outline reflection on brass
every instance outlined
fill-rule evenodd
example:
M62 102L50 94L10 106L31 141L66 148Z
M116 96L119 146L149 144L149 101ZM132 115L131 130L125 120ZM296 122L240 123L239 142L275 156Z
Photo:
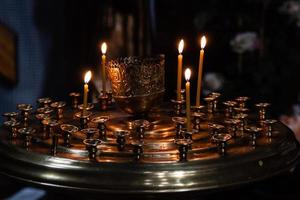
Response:
M164 56L160 54L160 56L149 58L131 57L121 58L108 62L107 68L108 76L111 82L112 87L112 91L113 97L118 105L126 112L132 114L144 114L148 112L154 104L157 104L162 98L163 94L165 90L164 85L165 81L164 78L165 74L164 63Z

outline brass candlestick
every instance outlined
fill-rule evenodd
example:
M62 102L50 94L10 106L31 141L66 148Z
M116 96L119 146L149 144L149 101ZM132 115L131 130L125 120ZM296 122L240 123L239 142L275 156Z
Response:
M77 133L79 129L75 126L70 124L63 124L59 126L62 131L64 139L64 146L69 147L71 147L71 140L72 134Z
M175 142L176 145L177 143L179 154L179 161L187 161L188 155L189 146L193 143L193 141L189 139L176 139Z
M209 97L212 97L214 99L213 102L213 111L217 111L217 108L218 100L221 95L220 93L214 92L210 94L209 93Z
M201 120L203 120L203 118L205 115L204 113L196 112L195 112L192 114L193 118L193 122L194 126L193 128L198 131L200 131L201 127L200 124L201 126Z
M18 104L17 107L21 112L21 115L23 119L23 123L24 127L27 127L28 125L30 111L31 111L33 107L31 106L33 105L27 104Z
M263 124L263 122L266 118L266 109L271 105L268 103L259 103L254 105L257 107L259 114L259 120L261 123L262 126Z
M18 118L19 113L15 112L7 112L2 115L6 118L5 121L17 121L17 116Z
M208 114L212 114L214 110L214 104L215 98L211 97L208 97L204 98L204 99L207 105L207 112Z
M18 131L21 136L23 136L23 145L26 150L28 150L29 147L31 143L31 141L32 135L37 131L34 128L30 127L25 127L18 130Z
M246 129L245 130L249 132L251 137L250 145L251 144L255 149L256 145L256 140L258 136L258 135L262 130L263 129L255 126L248 126L244 128Z
M246 108L246 102L251 98L244 96L239 96L241 97L238 97L234 100L239 104L237 105L241 108Z
M86 149L87 149L89 154L89 158L91 161L95 161L97 154L97 150L98 152L97 146L101 144L101 140L97 139L86 139L82 142L86 145Z
M108 106L109 98L107 94L106 93L101 95L100 95L98 99L100 107L100 109L104 111L107 110Z
M56 114L57 120L61 120L63 118L63 114L65 106L66 106L66 102L62 101L57 101L59 102L55 102L51 103L51 107L54 109L56 109Z
M46 98L39 98L37 101L39 107L49 107L52 101L52 99L48 97L44 97Z
M97 117L96 117L91 120L92 122L97 124L97 128L100 130L99 133L99 139L102 140L106 140L106 127L105 123L109 120L109 116L99 116Z
M71 97L72 101L72 107L73 109L77 109L78 108L79 100L78 100L81 95L82 94L77 92L73 92L68 95Z
M225 107L225 117L229 118L233 118L233 109L237 104L237 102L233 101L227 101L223 102L223 103Z
M129 131L121 130L114 132L115 137L117 138L116 140L117 146L119 151L123 151L125 148L126 141L125 137L129 135L130 133Z
M48 124L49 128L49 132L52 139L51 148L51 155L55 156L57 153L58 140L59 134L58 136L57 128L59 124L59 121L54 119L50 119Z
M131 144L133 147L133 152L135 157L134 157L136 161L139 161L141 158L143 154L143 143L144 145L143 141L138 140L136 141L132 141Z
M94 136L99 134L99 130L96 128L87 128L83 129L80 131L86 135L86 139L92 139Z
M219 134L214 134L212 138L212 140L216 143L217 143L219 151L219 154L223 156L225 156L227 152L226 145L227 147L227 142L233 137L229 134L223 133L217 133Z
M232 136L234 138L238 137L237 136L237 132L238 126L241 122L240 120L236 119L228 119L224 121L227 125L228 131Z
M181 133L185 123L186 123L186 118L182 117L172 117L172 121L175 123L176 127L176 134L175 139L178 139L182 138L182 134Z
M271 119L269 119L262 122L267 126L267 130L266 135L271 138L273 134L273 126L276 122L277 124L277 120Z
M210 131L211 129L210 133L212 136L218 133L224 129L225 127L224 126L220 124L210 123L209 126Z
M21 123L14 120L10 120L12 121L6 121L4 122L4 126L8 127L10 129L11 135L11 139L13 139L17 137L17 133L18 127L20 124Z

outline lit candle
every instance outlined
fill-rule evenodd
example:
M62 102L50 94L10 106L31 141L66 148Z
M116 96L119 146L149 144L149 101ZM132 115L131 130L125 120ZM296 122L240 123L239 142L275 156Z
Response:
M178 46L178 53L179 51L178 60L178 68L177 85L177 101L181 100L181 90L182 74L182 63L183 57L182 53L184 46L184 41L182 38Z
M204 54L204 50L206 43L206 39L204 35L201 39L201 47L199 61L198 73L197 88L196 102L196 106L200 106L201 90L202 78L203 66Z
M102 89L104 96L106 93L106 73L105 69L106 61L106 54L105 56L107 49L107 45L104 41L101 46L102 58Z
M90 80L92 75L91 71L87 71L89 72L86 72L84 79L84 84L85 82L84 86L84 90L83 101L83 110L85 110L87 106L87 102L88 92L89 91L88 87L88 83Z
M191 119L190 102L190 80L189 82L191 75L191 71L188 67L185 71L185 75L186 83L185 88L186 86L186 109L187 125L187 131L191 131Z

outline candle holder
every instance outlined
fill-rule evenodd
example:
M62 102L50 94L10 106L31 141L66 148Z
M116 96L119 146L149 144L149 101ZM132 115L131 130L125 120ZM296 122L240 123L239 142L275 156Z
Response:
M86 149L87 149L89 154L89 158L91 161L95 161L97 154L97 150L98 152L97 146L101 144L101 140L97 139L85 139L84 141L83 139L83 143L86 145Z
M179 161L183 162L187 161L188 153L189 146L193 143L193 141L189 139L176 139L175 142L176 145L177 143L179 154Z
M87 128L83 129L80 131L86 135L86 139L92 139L94 136L99 134L99 130L96 128Z
M42 108L37 108L36 112L39 114L44 114L49 116L50 118L50 115L53 111L53 109L49 107L40 107Z
M26 148L27 151L31 143L31 141L32 135L37 131L34 128L30 127L26 127L19 129L18 132L23 138L23 144L24 148Z
M149 121L141 119L142 120L134 120L132 124L133 124L133 128L134 128L137 135L140 140L143 140L145 136L145 131L150 128L151 124Z
M246 126L245 129L247 131L250 133L251 139L250 143L255 149L256 145L256 140L258 136L259 132L260 134L262 130L263 129L255 126Z
M240 120L240 124L239 129L241 133L242 138L244 135L243 135L245 128L245 127L247 124L247 119L248 115L243 113L235 115L235 119L236 119Z
M202 105L199 106L191 106L192 111L199 113L202 113L203 109L206 107Z
M85 111L89 111L93 109L94 108L94 104L92 103L87 103L87 107L86 105ZM81 105L78 105L78 109L82 111L85 109L82 108L84 108L83 104L79 104Z
M207 105L207 111L210 115L211 114L214 112L214 104L215 98L211 97L208 97L204 98L204 99Z
M181 133L185 123L186 123L186 118L182 117L172 117L172 121L176 124L176 135L175 139L179 139L184 137L182 135Z
M75 117L79 119L80 121L80 128L83 129L87 128L88 127L88 123L91 115L92 115L92 112L88 111L82 111L75 113Z
M229 118L233 118L233 109L237 104L237 102L233 101L227 101L223 102L223 103L225 107L225 117Z
M131 144L133 148L133 153L136 161L139 161L141 158L143 154L143 143L144 145L143 141L138 140L136 141L132 141Z
M237 133L238 127L241 122L240 120L236 119L228 119L224 121L227 126L228 130L227 131L231 134L233 138L236 138L237 137Z
M61 120L63 117L64 107L66 106L66 102L62 101L57 101L59 102L55 102L51 103L51 107L55 109L56 109L56 114L57 120Z
M68 95L71 97L72 101L72 107L73 109L77 109L78 108L79 100L78 100L81 95L82 94L75 92L73 92Z
M19 113L15 112L7 112L2 115L6 118L5 121L17 121L17 116L18 118Z
M43 124L43 120L48 119L50 120L51 118L52 117L48 114L39 113L35 115L36 119L38 120L40 125L39 132L41 133L45 133L47 130L46 131L47 127L47 126Z
M221 131L225 128L223 125L214 123L210 123L209 125L209 129L212 130L210 132L211 136L212 136L219 133Z
M106 140L106 127L105 123L109 120L109 116L100 116L93 118L91 121L96 124L97 124L97 128L100 130L99 133L99 139L102 140Z
M221 95L222 94L215 92L213 92L209 94L209 98L210 97L214 98L213 103L213 110L216 111L217 111L217 108L218 100Z
M20 124L21 123L14 120L10 120L12 121L6 121L4 122L4 126L8 127L11 133L10 137L12 138L10 139L13 139L17 137L17 131L18 133L17 129L19 128L17 128Z
M204 113L196 112L195 111L192 115L194 119L193 118L194 123L193 121L194 126L193 128L198 131L202 130L201 129L200 124L201 126L201 120L203 120L203 118L205 115Z
M78 132L79 129L75 126L70 124L63 124L59 126L62 131L64 139L64 146L69 148L70 146L71 148L71 138L74 133Z
M263 124L263 122L266 118L266 109L271 105L268 103L259 103L254 105L257 107L259 114L259 120L262 126Z
M57 130L56 130L59 124L59 121L54 119L50 119L48 124L49 128L49 132L51 136L52 140L51 147L51 155L55 156L57 153L58 140L59 134L58 136Z
M179 116L183 114L184 107L185 101L186 100L178 100L180 101L175 100L171 100L171 101L174 105L174 109L175 115Z
M238 97L235 99L238 104L239 107L242 108L246 108L246 103L250 98L245 96L242 96Z
M107 94L103 94L99 96L98 99L100 105L100 109L103 111L106 111L108 107L108 104L109 98Z
M270 138L272 137L273 133L273 126L276 122L277 124L277 120L271 119L269 119L262 122L267 126L267 130L266 135Z
M225 156L227 152L226 145L227 147L227 142L233 137L229 134L223 133L220 133L213 135L212 140L216 143L217 143L219 151L219 154L223 156Z
M44 97L46 98L39 98L37 101L38 105L40 108L45 107L49 107L52 101L52 99L48 97Z
M118 130L120 131L115 131L114 134L117 139L116 140L117 146L119 151L123 151L125 148L126 141L125 137L129 135L130 133L129 131L123 130Z
M249 112L249 109L240 107L235 107L234 110L236 114L237 115L241 114L245 114Z
M27 127L28 125L30 111L32 110L32 105L28 104L19 104L18 103L17 108L20 110L22 118L24 119L22 120L23 122L24 127Z

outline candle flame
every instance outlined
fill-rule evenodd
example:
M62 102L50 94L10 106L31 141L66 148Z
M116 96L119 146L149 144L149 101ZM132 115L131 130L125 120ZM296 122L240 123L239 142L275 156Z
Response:
M101 50L102 54L106 54L107 49L107 45L104 41L101 46Z
M203 36L201 38L201 49L204 49L206 45L206 38L207 37Z
M191 76L191 72L190 68L187 68L185 71L185 77L186 81L189 81Z
M84 79L84 82L87 83L89 82L92 76L92 75L91 71L87 71L89 72L86 72Z
M183 50L184 46L184 41L185 40L181 39L178 46L178 50L179 54L181 54Z

